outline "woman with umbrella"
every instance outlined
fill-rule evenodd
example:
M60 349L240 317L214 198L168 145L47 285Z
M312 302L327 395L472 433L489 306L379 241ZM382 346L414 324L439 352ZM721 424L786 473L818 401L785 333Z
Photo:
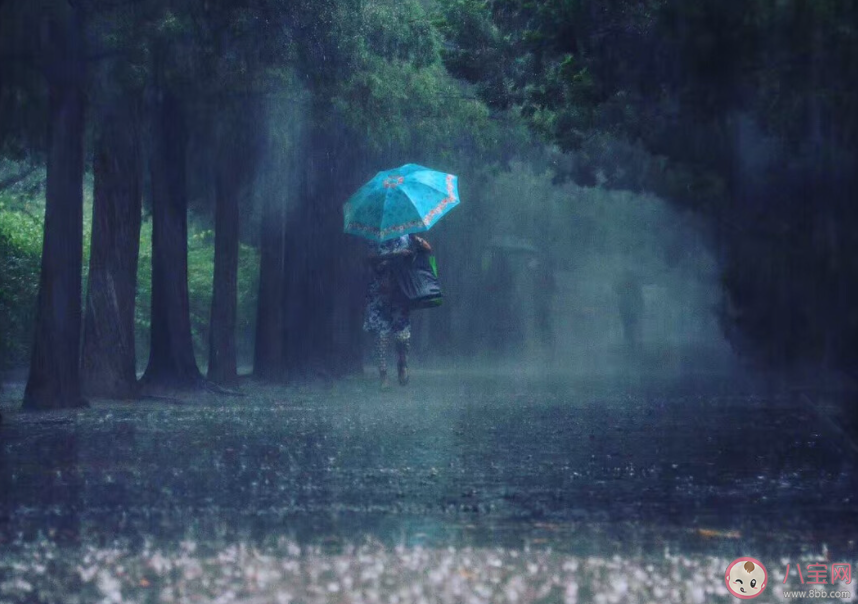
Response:
M428 230L445 214L459 203L457 180L454 175L434 171L415 164L407 164L397 169L378 173L374 178L355 193L344 206L344 232L368 239L374 243L369 263L372 268L372 277L369 284L364 329L375 336L375 355L382 387L387 387L387 356L391 335L396 343L398 376L401 385L408 383L408 354L410 339L409 301L401 291L394 277L395 264L418 252L428 252L432 250L427 242L413 234Z
M404 386L408 381L408 356L411 332L410 325L410 304L396 283L393 272L397 263L412 255L417 251L431 252L431 246L423 239L410 234L376 244L372 253L367 259L372 269L372 277L368 288L366 313L364 329L375 335L375 359L377 363L382 387L387 387L387 359L390 337L393 336L397 354L397 366L399 383Z

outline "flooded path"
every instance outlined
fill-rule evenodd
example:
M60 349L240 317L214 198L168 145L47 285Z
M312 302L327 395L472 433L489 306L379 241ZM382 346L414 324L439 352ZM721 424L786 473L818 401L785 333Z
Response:
M785 565L825 560L858 563L858 477L850 444L826 427L802 395L766 392L729 382L661 383L644 387L615 382L416 372L409 388L379 392L371 379L353 379L335 384L276 387L244 382L245 398L202 395L176 403L95 401L88 411L27 414L17 412L14 388L4 390L4 424L0 431L0 602L107 601L170 602L516 602L730 602L722 577L729 561L746 555L762 560L769 569L771 590L756 601L781 601Z

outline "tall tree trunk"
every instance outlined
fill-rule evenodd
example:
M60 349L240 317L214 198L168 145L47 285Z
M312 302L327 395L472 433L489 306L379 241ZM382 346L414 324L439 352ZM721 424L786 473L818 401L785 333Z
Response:
M154 104L154 137L150 161L153 211L151 333L149 363L143 378L144 386L181 388L199 385L202 380L194 355L189 309L188 278L186 162L186 152L188 141L184 111L178 99L171 92L164 92Z
M285 252L285 204L269 195L264 202L261 231L260 269L254 358L254 375L263 379L276 380L284 378L284 332Z
M264 172L277 176L264 183L265 195L262 208L260 232L260 270L258 292L253 371L255 376L265 380L286 381L284 334L286 326L286 293L287 269L290 273L295 268L286 265L286 223L287 209L295 188L294 181L299 173L297 143L301 136L295 117L286 120L286 127L291 139L291 145L285 149L283 144L274 137L264 142L267 148L263 153L271 163ZM274 195L267 191L278 191Z
M338 299L340 319L335 329L340 355L339 366L343 374L360 374L363 370L363 347L364 337L363 326L365 309L366 271L364 260L366 253L366 244L355 238L350 238L346 243L340 259L340 273L343 277L342 282L346 293Z
M327 371L323 364L324 351L330 344L327 319L329 302L321 297L321 289L325 281L333 277L324 271L322 258L325 253L325 246L336 246L336 241L325 237L322 228L326 207L322 206L327 200L320 194L323 178L320 172L327 156L327 142L320 128L311 126L303 158L298 202L299 206L292 215L287 233L284 264L288 269L286 276L285 327L283 334L285 363L289 375L306 377Z
M334 167L334 174L341 174L343 179L332 195L332 207L328 210L332 215L330 226L332 237L340 241L331 260L335 281L331 283L332 289L329 294L336 304L333 328L334 354L333 365L337 375L360 374L363 370L363 350L364 334L363 330L367 275L365 261L367 246L364 240L342 234L341 206L354 190L361 186L366 175L372 172L371 166L379 164L371 161L369 152L360 153L350 139L340 140L336 153L338 162Z
M362 184L356 170L354 140L339 133L317 128L310 136L304 160L301 207L289 233L286 264L289 268L288 292L285 340L286 361L289 371L298 375L336 377L361 368L360 346L352 348L359 340L362 321L358 321L358 306L363 306L364 292L362 262L366 250L357 241L342 234L342 202Z
M208 378L222 384L234 383L237 379L236 342L239 236L238 177L231 168L225 140L220 140L216 163L215 186L215 246L213 292L211 315Z
M81 406L86 404L81 396L79 363L81 322L82 206L84 107L83 90L82 25L78 11L70 8L66 24L49 21L54 54L47 76L50 99L50 133L47 164L47 182L44 235L33 350L29 376L23 402L24 409L39 410Z
M120 100L106 111L102 119L94 157L94 193L92 238L87 297L85 312L82 369L83 390L86 394L118 398L129 398L135 395L137 383L134 332L134 313L141 216L141 188L139 143L137 127L138 115L127 100Z

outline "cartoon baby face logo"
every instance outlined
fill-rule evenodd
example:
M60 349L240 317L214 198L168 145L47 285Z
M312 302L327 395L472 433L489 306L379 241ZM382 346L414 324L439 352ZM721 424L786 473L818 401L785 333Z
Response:
M752 599L761 594L766 586L768 577L766 569L758 560L748 557L744 557L733 561L726 570L725 581L728 589L733 596L742 599Z

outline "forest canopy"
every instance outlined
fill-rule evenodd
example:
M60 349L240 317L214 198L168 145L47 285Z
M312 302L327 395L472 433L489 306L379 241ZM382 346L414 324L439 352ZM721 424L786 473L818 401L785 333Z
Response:
M344 375L362 368L362 244L342 236L342 202L375 172L404 163L422 163L460 176L465 204L439 234L448 283L460 296L435 314L424 349L475 355L489 329L479 321L486 251L501 234L537 240L552 267L598 279L580 266L602 250L593 235L630 216L653 216L654 197L671 208L662 224L694 224L693 235L660 241L659 262L672 271L702 241L714 261L719 325L741 355L781 368L808 362L851 371L858 359L858 241L854 195L858 133L858 6L847 0L763 0L751 2L704 0L406 0L206 0L1 0L0 16L0 366L31 366L25 404L35 407L77 405L85 392L129 397L143 388L197 387L207 379L228 386L244 364L265 379ZM539 193L511 194L510 175ZM632 192L641 207L629 211L618 191ZM642 238L626 240L625 246L656 246Z

